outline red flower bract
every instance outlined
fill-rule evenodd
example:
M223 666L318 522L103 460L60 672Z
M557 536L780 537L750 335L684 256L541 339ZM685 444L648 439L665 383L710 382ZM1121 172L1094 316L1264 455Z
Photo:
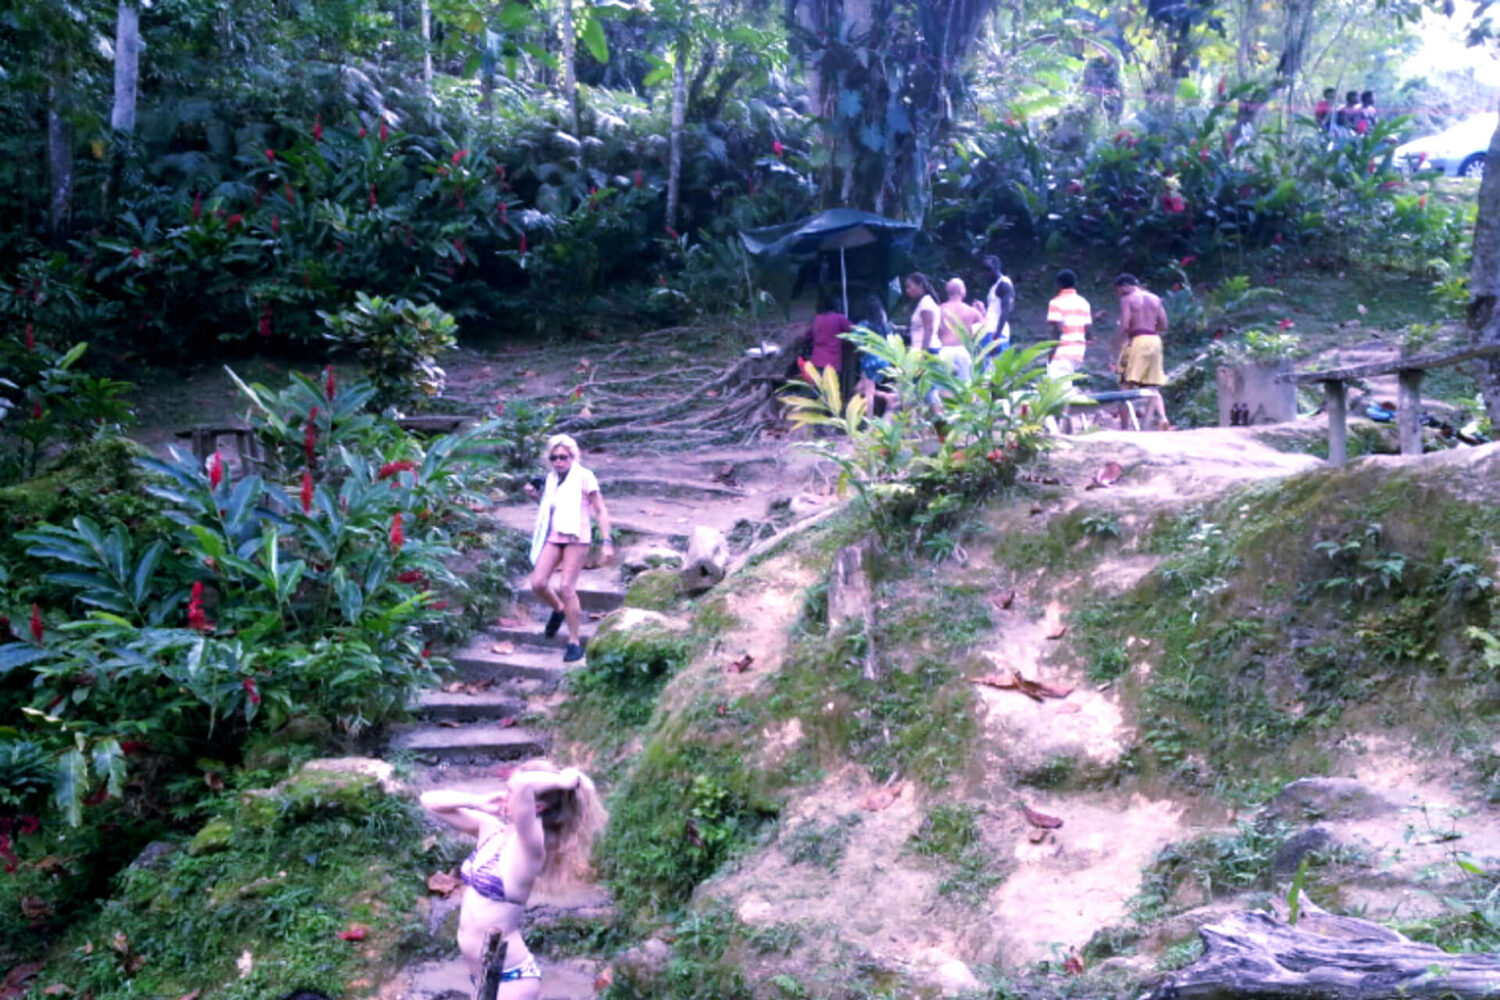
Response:
M380 469L377 476L377 480L383 480L400 473L404 471L412 471L415 467L415 462L408 460L402 460L384 464Z
M202 604L204 585L201 581L195 581L192 587L190 599L188 603L188 627L192 629L205 632L214 630L215 624L208 620Z
M325 366L324 377L324 387L325 397L331 401L335 398L336 392L336 384L334 371L330 365Z
M378 208L378 201L376 185L372 182L369 186L368 197L368 203L371 210Z
M226 227L232 229L242 225L244 221L243 215L239 213L235 213L228 216L226 220Z
M210 457L208 461L208 472L211 488L217 489L224 479L224 468L222 460L218 452L216 450Z
M312 134L315 142L321 142L323 138L323 127L321 119L321 115L316 115Z
M468 155L469 149L459 149L452 154L451 161L452 165L458 165Z
M633 182L634 187L638 189L643 187L643 172L639 167L634 171Z
M249 702L253 705L259 705L261 702L261 696L258 691L256 681L254 677L247 677L242 680L242 687L246 692Z
M31 607L30 622L30 631L34 642L38 645L42 644L44 633L44 628L38 603L33 603Z
M1287 318L1283 318L1278 323L1278 328L1283 331L1290 329L1295 326L1295 323L1291 320Z
M419 570L408 570L396 575L395 580L400 583L407 584L425 584L425 575Z
M402 523L403 517L401 513L397 512L393 517L389 531L389 541L393 552L399 552L404 544L405 540Z
M262 338L269 339L272 334L272 321L271 308L269 304L263 304L259 327L259 333Z
M268 148L263 152L268 162L274 162L276 158L276 154L274 149Z
M310 471L304 470L301 483L300 498L304 514L311 514L312 510L314 491L314 485Z
M1186 267L1196 262L1197 258L1195 255L1189 255L1180 259L1179 266Z
M194 194L194 199L192 209L192 217L194 221L198 221L201 216L201 210L202 194L199 192Z
M35 351L35 342L34 327L32 323L27 323L25 329L25 344L28 351Z
M388 126L384 120L382 120L379 129L379 138L381 142L387 141L389 134Z
M774 140L772 146L772 153L779 158L783 156L784 152L784 147L780 140Z
M317 443L317 420L319 408L315 405L310 411L305 425L304 438L304 448L308 465L312 465L314 461Z
M279 234L280 224L279 214L273 214L271 222L271 227L273 234Z
M527 237L525 233L520 234L519 248L519 252L524 255L528 252L528 248Z
M358 130L358 138L363 139L367 137L367 131L365 127L361 125Z

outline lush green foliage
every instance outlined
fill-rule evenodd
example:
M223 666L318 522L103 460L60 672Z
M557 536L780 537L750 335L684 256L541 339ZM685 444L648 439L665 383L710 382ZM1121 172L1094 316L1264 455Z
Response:
M82 342L61 353L36 341L34 329L28 325L22 338L0 340L0 416L4 417L0 433L0 484L7 484L35 476L50 447L60 444L76 445L91 438L116 435L133 421L129 409L121 397L133 387L129 383L88 374L77 365L89 346Z
M572 675L570 683L576 693L601 705L619 726L640 726L649 721L659 692L672 675L685 666L689 658L690 642L686 635L649 628L608 631L591 641L587 665Z
M431 304L418 305L406 299L392 301L358 292L352 307L334 315L321 314L328 328L327 337L340 345L355 349L375 390L370 404L381 411L390 406L399 409L440 396L445 385L445 372L435 364L437 354L455 345L453 317Z
M962 380L928 351L859 328L843 336L888 365L887 374L900 403L893 413L871 420L863 395L843 399L836 370L805 368L809 383L792 385L781 393L794 427L828 427L849 440L849 450L819 440L805 446L840 467L839 488L854 488L876 528L888 544L910 527L916 528L912 541L942 554L952 554L953 538L944 532L963 505L1013 481L1020 467L1049 445L1043 421L1062 411L1071 390L1068 382L1049 379L1037 363L1051 343L996 353L964 336L976 365L973 379Z

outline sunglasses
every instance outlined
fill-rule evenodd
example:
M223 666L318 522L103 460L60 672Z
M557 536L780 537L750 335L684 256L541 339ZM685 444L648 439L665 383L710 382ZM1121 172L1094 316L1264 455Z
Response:
M567 453L556 453L548 457L551 462L561 462L571 460L571 455Z

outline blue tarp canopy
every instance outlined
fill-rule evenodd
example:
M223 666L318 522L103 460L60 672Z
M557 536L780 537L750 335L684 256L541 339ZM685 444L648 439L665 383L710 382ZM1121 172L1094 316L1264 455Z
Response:
M851 280L870 291L881 289L906 266L918 229L917 225L850 208L830 209L798 222L739 232L745 249L755 261L764 285L786 306L804 281L803 269L823 263L826 255L837 255L846 316L848 312L848 287ZM812 279L821 283L821 277L816 274Z

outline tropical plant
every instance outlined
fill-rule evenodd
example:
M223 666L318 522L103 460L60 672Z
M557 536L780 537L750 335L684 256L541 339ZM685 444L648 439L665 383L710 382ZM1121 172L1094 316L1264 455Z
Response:
M875 420L868 414L864 395L844 399L835 369L804 366L805 383L792 383L780 393L794 427L827 427L850 443L847 451L835 440L816 440L803 445L838 466L840 490L853 488L876 529L889 544L910 528L913 545L953 524L964 505L1014 481L1020 467L1049 446L1044 421L1062 412L1071 394L1071 379L1049 379L1038 362L1054 345L1048 342L996 353L991 345L981 349L965 331L963 337L976 362L973 379L963 380L926 350L906 345L900 338L857 329L842 336L887 365L886 373L900 402L895 411Z
M438 353L454 346L455 318L431 304L418 305L406 299L389 300L359 292L352 307L336 314L319 313L328 327L327 338L356 351L375 390L371 402L378 409L405 407L441 395L446 379L444 371L434 362Z

